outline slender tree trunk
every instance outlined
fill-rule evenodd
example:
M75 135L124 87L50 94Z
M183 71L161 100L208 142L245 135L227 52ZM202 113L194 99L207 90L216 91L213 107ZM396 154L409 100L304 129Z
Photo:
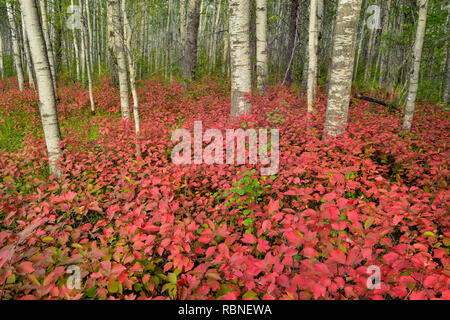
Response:
M112 15L111 20L115 23L112 27L114 32L115 52L114 50L117 60L119 81L120 92L121 110L122 118L126 120L130 119L130 109L129 96L128 79L127 64L123 38L123 27L122 18L120 12L120 4L118 0L107 0L109 4L107 5L111 7L110 11Z
M24 78L20 49L18 35L18 33L14 16L14 13L12 5L9 0L6 3L8 19L9 24L11 33L12 44L13 50L14 62L16 70L18 82L19 89L22 91L23 90Z
M229 20L230 40L231 62L231 114L234 116L251 113L251 103L245 99L245 93L251 93L251 64L249 42L249 35L250 9L248 0L229 0Z
M56 80L55 65L55 61L53 51L53 47L51 42L50 39L48 23L47 14L47 7L45 1L46 0L39 0L40 4L41 13L42 21L42 27L44 35L45 42L46 44L47 54L49 61L52 75L52 79L54 84L55 91L56 93Z
M446 71L444 83L443 98L443 102L444 106L448 106L449 105L450 87L450 50L448 49L447 48L446 67Z
M93 43L93 37L91 21L90 6L90 2L92 2L92 0L91 1L87 0L84 5L85 7L86 16L87 32L87 42L86 40L88 50L87 51L87 56L88 54L87 60L90 64L89 68L91 73L91 78L94 73L94 59L93 54L94 50Z
M257 49L257 86L259 92L264 92L266 86L268 82L268 68L267 35L267 0L257 0L256 5L256 27Z
M309 30L309 61L308 78L307 99L307 103L308 113L313 112L313 102L315 95L315 89L317 82L317 55L318 45L317 12L318 4L317 0L311 0L310 5Z
M56 1L50 2L52 5L51 17L52 15L54 23L53 26L53 37L50 39L53 45L53 49L55 64L55 76L61 71L62 59L62 45L63 47L62 38L62 19L58 12L61 12L62 4L60 1L54 0Z
M289 27L289 40L286 61L287 62L291 61L291 57L293 56L295 48L295 42L297 30L297 16L299 4L299 0L291 0L291 9ZM292 80L292 68L289 68L289 69L285 78L287 83L290 84Z
M369 40L368 45L366 60L365 70L364 75L364 81L368 81L368 80L370 77L372 65L373 49L375 37L375 31L373 28L370 32Z
M180 47L181 52L181 56L183 57L185 53L186 41L187 34L186 23L186 0L180 0L180 41L181 49Z
M25 25L23 22L23 13L22 16L22 31L23 47L23 51L25 55L25 61L27 70L29 87L34 90L36 89L34 81L34 77L32 63L32 57L31 59L29 44L27 35L25 27Z
M197 49L199 26L200 12L199 10L201 2L200 0L188 0L188 12L187 31L187 35L184 59L183 75L185 79L192 80L195 74L197 66L197 55L198 47Z
M82 20L82 36L85 43L84 49L85 53L86 60L86 64L88 83L90 101L91 111L93 113L95 113L95 105L93 91L93 86L92 75L93 73L90 53L88 52L90 47L89 37L87 33L86 27L87 21L85 15L90 14L85 9L88 4L84 1L88 0L81 0L82 16L81 14Z
M410 75L409 86L409 90L407 99L404 119L403 128L408 131L411 129L414 112L415 108L419 77L422 51L426 24L427 14L428 0L420 0L419 16L418 20L418 24L413 52L413 65L412 70Z
M110 85L114 87L119 87L119 78L118 67L117 54L115 51L116 42L115 37L115 30L114 26L116 22L113 19L114 14L112 12L112 7L109 3L109 0L105 0L107 1L107 16L108 50L107 57L108 67L110 75Z
M352 80L355 52L356 36L361 6L361 0L348 1L344 0L339 0L338 5L333 44L333 49L330 81L328 89L328 98L324 128L327 136L336 136L341 134L348 121L348 110L350 98Z
M388 46L387 42L385 38L389 31L389 17L391 6L391 0L388 0L385 9L385 13L383 19L382 36L383 38L381 42L381 49L380 56L381 54L380 63L380 69L378 83L378 88L382 88L384 81L384 80L386 73L385 68L387 63L388 57Z
M0 77L3 78L5 77L4 64L4 57L3 53L4 51L2 37L0 34Z
M126 8L123 1L122 5L123 5L124 37L125 46L127 54L128 65L130 76L130 86L133 99L133 113L135 124L135 130L138 137L140 133L139 102L136 87L136 71L134 57L135 37L132 33L132 29L129 21ZM133 22L133 28L135 25Z
M231 67L230 66L230 35L228 31L227 31L224 37L224 47L223 56L222 73L228 77L230 76ZM227 18L227 25L229 24Z
M30 44L31 52L35 67L39 93L41 117L49 158L51 173L58 177L61 177L61 172L57 165L57 163L61 155L61 151L59 145L61 137L60 132L57 114L55 96L51 73L44 37L42 30L35 0L20 0L22 10Z
M171 62L171 34L170 29L171 25L172 9L172 0L168 0L168 15L166 23L165 38L165 51L164 49L165 54L164 63L165 77L167 78L169 75L169 70Z
M222 0L218 0L218 7L215 11L215 20L213 29L212 42L211 51L210 56L211 70L214 71L216 65L217 47L217 40L220 17L222 6Z

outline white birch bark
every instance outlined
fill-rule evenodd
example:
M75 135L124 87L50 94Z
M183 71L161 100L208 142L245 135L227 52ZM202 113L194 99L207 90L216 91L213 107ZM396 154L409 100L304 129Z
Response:
M231 69L231 115L236 116L250 113L251 109L250 102L244 99L246 93L251 93L251 64L249 40L249 22L250 24L249 0L229 0L229 21L230 43Z
M46 0L39 0L40 4L42 23L42 28L44 35L45 42L46 44L47 54L49 61L52 75L52 79L54 84L55 91L56 93L56 82L55 65L55 61L53 52L53 48L52 44L50 40L50 36L48 23L47 12L47 7L45 1Z
M61 151L59 145L61 139L57 113L56 106L55 95L45 42L42 30L35 0L20 0L21 7L28 36L35 70L37 79L40 103L40 109L42 124L48 152L51 172L58 177L61 177L61 172L57 165L57 163L61 155Z
M88 52L90 47L91 49L89 37L87 33L86 26L87 22L86 15L89 14L85 9L87 5L86 0L81 0L82 13L81 18L82 16L82 31L81 29L83 39L85 44L84 49L84 54L86 58L86 64L88 83L89 93L91 112L95 114L95 105L93 92L93 88L92 73L93 73L91 59L92 55Z
M356 36L361 6L361 0L339 0L333 42L333 48L330 79L328 90L328 98L324 128L327 136L336 136L341 134L348 121L348 110L350 98L353 70L355 51Z
M124 6L125 2L122 3L123 8L124 34L124 40L127 56L128 65L130 76L130 85L133 101L133 113L135 125L135 130L137 135L139 136L140 132L139 102L136 87L136 70L135 65L134 52L135 36L133 36L131 26L128 17L125 5Z
M76 65L76 70L77 80L80 81L81 79L81 78L80 57L78 45L76 30L74 28L72 31L73 42L74 52L75 63ZM71 0L71 5L73 9L74 6L74 2L75 1Z
M414 112L415 108L419 77L421 60L422 51L425 32L426 22L427 16L428 0L420 0L419 15L414 47L413 52L413 65L409 81L409 89L406 104L403 128L408 131L411 129Z
M384 52L388 50L387 40L386 42L385 37L387 35L390 30L389 29L389 17L391 5L391 0L387 0L387 3L385 9L385 13L383 19L382 35L383 35L382 45L380 55L381 53L380 64L380 73L378 83L378 88L382 88L384 80L386 73L385 69L388 59L388 52Z
M450 88L450 56L449 41L447 38L446 43L447 50L446 53L446 66L444 78L444 83L442 97L443 104L445 107L449 106ZM447 16L447 21L446 25L447 29L449 28L450 24L449 25L450 19L450 15Z
M25 56L25 60L27 71L29 87L34 90L36 89L34 81L33 69L32 64L29 45L28 38L26 32L25 25L23 22L23 14L21 14L22 18L22 33L23 45L23 49Z
M317 0L311 0L310 5L309 29L308 54L309 58L308 69L307 98L307 107L308 113L313 113L313 102L315 95L315 91L317 75L317 55L318 33L318 27L317 14L318 4Z
M3 53L4 51L2 37L0 34L0 77L3 78L5 77L4 66L4 57Z
M446 68L446 72L444 84L443 97L443 102L444 106L448 106L449 105L450 87L450 50L447 49Z
M181 49L180 47L181 52L181 56L183 57L186 44L186 37L187 33L186 24L186 0L179 0L181 1L180 8L180 39Z
M257 51L257 87L259 92L263 92L268 82L268 55L267 46L268 48L267 39L267 0L257 0L256 5L256 35L257 43L256 41Z
M18 37L18 33L15 21L13 8L9 0L6 1L7 15L11 33L14 62L15 66L17 75L19 89L22 91L23 90L24 78L22 63L19 42Z
M215 11L215 20L212 37L212 42L210 56L211 70L214 70L216 64L217 48L217 41L218 31L221 13L222 5L222 0L218 0L218 7Z
M110 11L112 15L111 20L113 24L112 28L114 32L115 52L117 60L119 81L120 92L121 110L122 118L128 120L130 117L130 108L129 97L128 78L126 56L124 47L123 34L123 29L122 18L120 12L120 7L119 0L107 0L111 10Z

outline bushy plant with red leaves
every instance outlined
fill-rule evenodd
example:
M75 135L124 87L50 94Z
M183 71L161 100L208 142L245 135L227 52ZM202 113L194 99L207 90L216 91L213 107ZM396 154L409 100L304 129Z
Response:
M47 163L43 138L35 135L26 138L21 149L15 153L0 152L0 298L5 299L394 299L450 299L448 155L449 114L427 105L418 107L412 133L401 132L401 115L365 102L356 102L351 106L348 131L338 139L323 141L322 132L326 96L319 95L311 128L306 123L305 96L281 85L270 89L264 96L252 96L253 114L239 119L231 119L227 85L205 80L189 87L152 80L140 84L142 132L138 143L131 124L124 123L118 118L118 92L103 81L95 96L100 115L89 116L76 129L65 127L61 165L65 175L59 180L47 175ZM257 128L278 128L280 132L280 171L274 177L261 177L257 165L174 165L169 157L174 144L170 139L173 129L183 127L192 131L195 120L202 120L204 129L215 128L222 130L243 126ZM75 113L89 113L85 90L77 87L60 88L58 110L62 122ZM10 87L0 99L2 109L18 107L36 111L35 96L27 91L22 95ZM367 284L369 266L378 266L381 274L381 288L369 290ZM69 289L67 268L73 265L80 267L81 288ZM250 181L257 195L236 192L243 181ZM86 137L94 126L99 132L94 139ZM140 144L140 153L136 153L136 143ZM36 127L40 121L36 112Z

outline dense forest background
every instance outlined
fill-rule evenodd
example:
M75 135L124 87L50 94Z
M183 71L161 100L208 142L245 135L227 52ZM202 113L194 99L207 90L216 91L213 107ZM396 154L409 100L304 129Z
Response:
M449 95L450 91L449 2L440 0L69 0L0 0L0 299L100 299L134 299L363 300L401 300L450 299Z
M387 94L397 93L401 102L405 102L412 60L411 58L417 24L418 0L392 0L380 1L364 0L359 21L357 41L357 55L353 80L356 86L363 89L384 90ZM56 72L62 79L71 80L76 79L87 86L85 62L89 58L94 82L112 73L112 84L119 86L114 72L108 35L107 0L84 1L76 0L48 1L43 4L47 11L48 30ZM173 80L182 78L186 35L194 32L187 25L189 4L185 1L132 1L126 1L126 14L130 23L131 52L135 59L137 79L144 79L150 76L160 75ZM308 53L309 1L272 1L267 1L269 74L271 83L279 81L289 84L292 80L306 89L308 66ZM442 102L448 73L449 5L446 1L430 0L423 49L418 96L433 102ZM198 33L198 53L195 76L199 78L214 74L226 80L230 73L228 18L228 0L202 0L190 5L197 6L199 18ZM319 72L318 77L320 86L325 86L331 62L333 31L337 7L337 2L320 0L318 10L318 25L319 37L318 50ZM0 4L0 26L2 41L2 77L13 77L16 73L13 61L13 44L4 0ZM250 1L250 43L254 81L256 81L256 1ZM11 1L21 53L25 52L18 1ZM86 55L80 26L81 18L85 19L84 23L88 37ZM23 53L25 75L29 74ZM68 23L73 23L74 31L67 27ZM76 11L71 9L71 5L78 6ZM85 9L81 13L80 4ZM372 28L367 27L367 20ZM380 18L378 23L377 12Z

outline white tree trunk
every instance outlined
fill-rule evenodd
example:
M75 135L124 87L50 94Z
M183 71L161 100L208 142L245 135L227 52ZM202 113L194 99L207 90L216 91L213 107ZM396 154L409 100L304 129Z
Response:
M79 81L81 80L80 67L80 58L78 46L77 35L75 28L74 30L73 28L72 33L73 41L74 53L76 68L76 73L78 82ZM71 5L73 8L74 4L74 1L72 0L71 1Z
M34 90L36 89L34 81L33 69L32 64L29 46L28 37L26 33L25 23L22 23L22 30L23 48L25 55L25 59L28 77L28 79L29 87ZM22 22L23 20L23 13L22 15Z
M136 87L136 72L134 55L135 39L135 35L132 34L132 29L128 17L126 10L125 2L122 2L122 6L124 26L124 39L127 56L129 72L130 74L130 86L133 99L133 113L135 124L135 130L137 135L139 135L140 131L139 103ZM133 23L133 28L135 25Z
M215 11L215 20L212 37L212 43L210 53L210 58L211 70L214 70L216 64L217 48L217 38L220 19L221 13L222 4L222 0L219 0L217 9Z
M251 64L249 40L249 22L250 24L249 0L229 0L229 21L230 43L231 67L231 114L234 116L250 113L251 109L250 102L244 99L246 93L251 93Z
M187 33L186 24L186 0L180 0L180 43L181 47L180 49L182 58L184 56L184 52L186 45L186 37Z
M267 39L267 0L257 0L256 5L256 20L257 58L257 83L258 91L263 92L268 82L268 55L267 46L268 48Z
M32 57L36 74L40 101L40 110L43 128L50 162L50 171L58 177L61 177L61 172L57 165L57 163L61 155L59 144L60 142L60 132L56 107L55 95L45 42L39 19L38 12L35 0L20 0L20 1L30 45Z
M46 44L47 54L49 61L52 75L52 79L54 84L55 92L56 90L56 84L55 63L52 44L50 40L50 36L49 31L47 15L47 9L46 5L45 0L38 0L40 1L40 5L42 21L42 28L44 35L45 42Z
M443 102L444 106L448 106L449 105L450 87L450 50L448 49L447 49L446 68L446 72L444 84L443 97Z
M14 13L13 8L9 0L6 3L8 20L10 28L11 34L13 51L14 61L15 66L18 80L18 85L20 90L23 91L24 78L22 64L20 49L18 37L18 33L14 17Z
M339 0L333 42L333 48L330 79L328 90L328 98L324 128L327 136L336 136L342 133L348 121L348 115L354 62L356 37L361 6L361 0L355 0L351 1L345 0Z
M91 48L89 37L86 29L87 19L84 17L89 14L85 9L87 5L86 0L81 0L82 14L82 31L81 29L83 39L85 44L84 49L84 55L86 58L86 65L88 81L89 92L91 111L93 113L95 113L95 105L93 91L93 86L92 75L93 73L91 59L92 55L89 52L89 48Z
M317 68L318 32L318 27L317 14L318 4L317 0L311 0L310 5L309 28L308 54L309 58L308 69L307 97L307 103L308 113L313 112L313 102L315 95L315 89L317 81Z
M4 66L3 45L3 43L1 35L0 36L0 78L4 78L5 77Z
M110 11L112 15L111 20L114 23L112 27L114 31L115 53L117 58L118 70L120 92L121 108L122 118L127 120L130 119L130 111L129 94L128 81L127 64L123 38L123 29L122 18L120 13L120 9L119 0L107 0L111 10Z
M413 69L411 72L409 82L409 90L407 98L406 105L403 128L408 131L411 129L414 113L417 93L420 69L422 51L426 24L427 14L428 0L420 0L419 15L414 47L413 52Z

